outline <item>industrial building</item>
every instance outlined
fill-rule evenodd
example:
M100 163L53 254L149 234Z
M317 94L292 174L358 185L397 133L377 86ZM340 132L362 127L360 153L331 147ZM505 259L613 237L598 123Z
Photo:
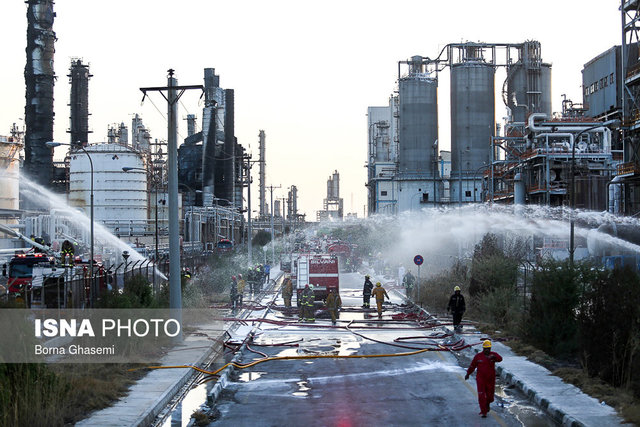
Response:
M483 202L561 205L569 204L572 184L576 194L574 203L577 208L604 210L609 206L608 187L622 158L622 148L618 133L602 123L615 116L615 88L606 93L607 82L615 80L615 48L585 66L582 77L590 80L584 92L591 97L590 110L565 99L563 114L554 116L551 110L551 65L543 61L540 42L526 41L522 43L464 43L447 45L435 59L416 56L398 63L398 92L389 98L389 106L368 108L368 212L393 214L422 208ZM451 152L440 151L438 139L438 74L449 68L451 112ZM505 69L506 77L502 85L502 100L508 115L503 126L496 123L495 76L498 66ZM591 88L603 89L601 100Z
M339 180L340 180L337 170L327 179L327 196L323 201L323 210L317 211L317 221L321 221L330 219L335 220L342 220L344 216L343 204L343 200L340 196L339 188L340 188Z

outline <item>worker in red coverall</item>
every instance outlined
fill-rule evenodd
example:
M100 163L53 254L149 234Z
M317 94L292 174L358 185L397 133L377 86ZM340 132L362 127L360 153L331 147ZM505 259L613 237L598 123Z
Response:
M480 415L485 419L490 409L490 403L494 401L495 379L495 363L503 360L499 354L491 351L491 340L485 340L482 345L483 351L474 357L466 373L465 380L467 380L477 367L477 372L476 377L478 398L480 409Z

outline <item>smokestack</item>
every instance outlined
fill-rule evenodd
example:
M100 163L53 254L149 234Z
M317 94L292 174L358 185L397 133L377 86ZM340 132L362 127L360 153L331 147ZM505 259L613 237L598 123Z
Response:
M260 130L259 133L259 213L261 217L267 216L268 214L266 207L266 156L265 158L266 150L266 136L264 130Z
M54 0L27 0L28 7L27 14L28 19L25 75L26 91L25 122L26 127L25 138L25 155L24 170L32 178L37 180L39 184L51 189L53 171L53 149L46 146L45 143L53 140L53 122L54 118L53 99L55 77L54 70L55 34L52 29L55 16L53 9Z
M215 75L215 68L204 68L205 106L203 110L203 119L202 130L203 142L202 165L202 174L203 206L212 206L215 186L215 168L216 160L215 156L216 152L217 128L216 122L217 110L216 104L218 103L216 88L217 89L219 85L219 76Z
M88 118L89 114L88 105L88 88L89 78L93 76L89 73L89 66L82 63L82 59L71 59L69 79L71 85L70 102L70 128L67 133L70 133L70 143L74 148L85 147L88 143L88 133L92 132L88 129Z
M234 172L235 160L235 150L234 111L234 89L224 89L225 103L224 141L224 157L223 162L224 178L224 190L222 198L226 199L225 204L233 201L234 195L234 186L235 176Z

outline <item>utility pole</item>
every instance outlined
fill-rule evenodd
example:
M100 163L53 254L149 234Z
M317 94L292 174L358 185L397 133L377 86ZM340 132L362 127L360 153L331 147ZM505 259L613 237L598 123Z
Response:
M168 69L168 83L166 87L156 87L140 88L144 95L143 102L148 92L155 91L160 92L167 102L168 106L168 182L169 204L169 260L170 308L172 312L172 316L176 316L178 321L182 325L181 273L180 268L179 225L178 210L177 142L177 103L186 90L199 89L204 93L204 87L200 85L178 86L173 69ZM166 97L164 91L168 92Z
M251 160L252 156L250 154L243 157L246 162L243 167L245 167L247 171L247 180L248 196L247 194L248 202L248 217L247 215L248 223L248 261L250 267L252 264L252 221L251 214L252 216L251 205L251 185L252 181L251 176L251 168L256 161Z

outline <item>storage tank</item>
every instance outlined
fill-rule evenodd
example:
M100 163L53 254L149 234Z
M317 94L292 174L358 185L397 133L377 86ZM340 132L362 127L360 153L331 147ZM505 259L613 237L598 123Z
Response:
M517 62L508 68L507 81L507 105L511 111L513 122L525 122L529 113L544 113L551 117L552 112L551 89L551 64L541 62L540 43L535 41L525 42L519 52L519 58Z
M399 137L398 172L402 174L416 174L432 176L434 172L434 144L438 137L437 98L437 79L429 77L418 64L421 64L421 57L413 57L414 62L411 66L409 76L399 79Z
M19 161L17 154L22 147L22 143L10 137L0 136L0 187L2 190L0 193L0 209L5 210L19 210Z
M136 231L143 229L148 217L147 212L147 175L143 158L140 152L116 143L103 143L85 147L93 162L94 218L97 223L104 223L113 224L115 220L124 223L136 224ZM81 151L70 151L69 204L83 209L89 215L90 207L91 169L88 155ZM123 172L123 167L138 168L142 169Z
M478 57L467 57L464 61L451 66L451 143L452 177L458 176L459 172L475 174L477 170L490 162L491 138L495 133L495 68Z

